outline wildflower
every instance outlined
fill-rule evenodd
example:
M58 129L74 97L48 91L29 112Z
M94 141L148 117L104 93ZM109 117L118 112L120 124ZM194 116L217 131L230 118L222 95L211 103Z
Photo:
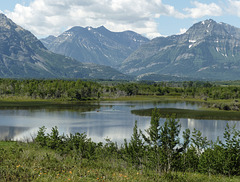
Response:
M124 177L127 178L126 174Z
M72 171L69 171L70 174L72 174Z
M70 181L72 179L69 178L68 180Z
M139 172L137 172L137 175L139 175Z

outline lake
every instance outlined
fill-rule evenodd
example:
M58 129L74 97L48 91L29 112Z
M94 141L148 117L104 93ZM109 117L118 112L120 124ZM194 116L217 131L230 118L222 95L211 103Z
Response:
M150 127L150 117L142 116L138 116L131 113L131 110L154 108L168 108L191 109L198 110L202 105L191 102L152 102L140 101L136 102L115 101L111 102L105 102L69 104L65 106L40 107L34 108L35 107L0 108L0 139L26 140L36 136L39 127L45 126L50 134L52 127L57 126L60 133L66 134L79 132L81 133L85 132L94 142L104 142L104 139L108 138L117 143L122 144L125 137L128 141L131 137L135 121L137 119L139 129L144 130ZM227 122L232 126L236 123L236 128L240 130L240 123L237 121L213 120L179 119L183 130L189 128L192 132L194 128L199 130L210 140L215 141L218 135L222 139ZM162 123L166 120L164 118L159 121Z

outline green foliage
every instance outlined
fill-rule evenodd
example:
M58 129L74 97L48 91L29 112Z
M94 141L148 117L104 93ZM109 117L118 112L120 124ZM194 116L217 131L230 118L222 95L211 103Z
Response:
M65 145L65 151L66 149L66 148L73 151L78 157L80 159L84 158L89 159L94 159L95 153L96 147L97 149L97 144L91 141L91 139L88 139L86 134L84 133L76 133L73 135L74 134L69 134L71 135L64 140L66 140Z
M240 112L230 111L226 111L208 110L194 110L186 109L168 108L160 108L156 109L161 113L161 117L166 118L170 115L175 114L177 118L186 118L199 119L218 120L236 120L238 121L240 116ZM139 110L131 110L131 113L142 116L151 116L152 110L154 109L141 109Z
M138 130L137 125L137 121L135 121L135 125L133 129L133 134L129 143L128 144L126 139L125 138L124 143L126 156L126 160L133 164L137 169L141 168L143 163L144 155L145 151L144 144L141 138L140 132Z
M237 131L235 127L235 125L231 128L227 123L224 134L225 143L221 143L224 150L225 161L223 166L224 168L224 173L228 174L229 175L239 175L240 173L240 131Z
M52 99L72 101L78 101L95 100L103 98L114 98L122 96L174 96L178 97L199 99L206 101L209 99L228 99L235 100L235 102L230 104L228 103L209 105L209 107L218 108L222 110L230 110L239 111L240 105L237 99L240 99L240 87L235 85L231 86L224 86L218 85L208 82L191 81L187 82L163 82L159 83L151 82L137 82L133 83L127 82L98 82L78 80L74 81L70 80L38 80L36 79L26 80L0 79L0 97L5 98L12 97L34 99Z
M159 130L160 132L160 125L159 123L160 115L156 108L152 111L151 121L150 124L150 128L146 130L146 132L149 136L150 137L146 137L143 133L142 135L144 139L147 143L155 148L161 145L160 142L161 142L160 139L161 138L160 134Z
M38 131L37 135L35 139L36 144L37 143L42 147L46 146L47 144L47 136L45 135L46 129L46 127L44 126L42 127L40 127Z
M198 129L197 131L194 127L194 131L192 133L192 138L191 138L193 146L196 150L197 154L199 155L206 149L209 144L209 140L208 142L207 137L203 137L201 132Z
M160 110L155 108L152 111L150 126L145 132L138 130L137 121L135 123L132 136L129 142L125 139L124 145L120 147L109 139L106 139L105 144L92 142L85 133L78 133L67 135L60 135L57 127L53 127L50 133L46 133L46 127L40 127L35 139L33 145L37 146L38 150L42 149L49 151L42 156L39 165L45 166L45 170L49 170L56 175L54 171L70 170L69 163L84 165L88 163L97 168L98 167L95 161L103 161L107 163L106 170L114 167L117 172L129 166L131 170L137 170L150 176L153 175L153 179L157 179L160 175L162 179L169 180L184 180L184 177L174 174L174 172L199 172L210 176L219 174L229 176L240 175L240 131L236 130L235 126L231 127L227 124L224 134L224 139L222 142L218 140L214 143L205 138L200 131L195 129L191 131L188 129L182 132L183 141L180 142L181 126L178 119L176 119L176 115L166 116L165 122L161 125L159 121L161 120ZM27 178L33 180L38 179L38 174L33 173L29 167L20 168L8 170L11 165L19 166L19 160L12 161L11 159L6 160L7 157L18 158L23 157L24 152L22 148L11 145L3 149L0 144L0 162L2 166L0 168L0 180L7 181L15 181L19 179ZM87 89L88 82L79 81L76 82L72 81L61 82L53 81L52 83L58 92L57 95L62 92L61 84L72 84L71 87L85 85L83 90ZM33 162L37 156L32 154L30 157L25 159ZM20 89L14 81L15 94ZM60 162L62 159L66 160L65 167L61 166ZM214 86L206 84L203 88L211 88ZM109 87L109 92L115 92L115 89ZM106 171L102 171L101 177L105 176ZM54 151L58 156L52 155L50 151ZM185 86L186 88L195 86L191 82L190 86ZM31 87L35 87L30 80ZM90 89L89 93L96 92ZM86 93L83 91L80 97ZM34 88L32 94L36 91ZM85 95L87 97L91 95Z
M195 129L192 133L188 128L182 133L183 139L182 144L179 139L181 126L174 116L168 117L162 125L159 124L160 115L154 109L150 126L144 139L145 144L142 139L143 133L138 130L136 120L133 130L133 134L129 143L125 140L124 145L120 147L109 139L106 139L106 143L95 143L83 133L78 133L67 135L60 135L57 127L53 127L50 133L46 134L46 127L39 128L38 134L33 143L21 144L10 142L4 144L0 142L0 181L65 181L69 180L77 181L81 180L90 181L102 180L111 181L158 181L220 181L233 180L232 176L240 176L240 132L227 124L224 135L224 139L222 142L218 140L214 143L210 142L203 136L201 132ZM230 176L230 179L218 174ZM201 175L195 172L199 172L206 175ZM237 177L236 181L240 180Z
M160 115L156 108L152 111L152 115L149 129L146 130L148 137L143 134L142 135L145 141L148 145L149 156L147 157L150 159L149 164L153 167L159 172L168 172L175 168L177 168L180 155L180 151L181 152L185 149L189 142L189 141L185 141L182 147L180 147L180 143L179 136L181 125L180 127L179 120L176 120L174 115L170 117L169 118L168 116L162 127L159 123ZM187 137L185 138L188 140Z
M166 158L165 165L165 171L170 171L173 169L173 165L175 164L177 165L176 161L178 158L180 148L177 147L180 145L180 141L179 136L181 125L180 127L179 120L176 120L174 114L172 117L168 117L165 122L160 132L161 134L162 150L162 156L165 160Z
M57 150L62 150L64 148L63 144L63 140L64 136L59 136L59 132L57 127L55 127L57 126L53 127L51 133L47 135L47 139L46 143L49 148Z
M58 80L16 80L4 79L0 79L0 96L4 97L9 96L14 96L29 97L33 99L53 99L74 100L78 101L81 100L87 100L100 98L101 85L95 82L76 80L78 81Z

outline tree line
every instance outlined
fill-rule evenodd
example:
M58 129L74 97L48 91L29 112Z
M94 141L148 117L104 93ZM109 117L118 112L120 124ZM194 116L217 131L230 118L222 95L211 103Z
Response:
M20 80L4 79L0 79L0 96L4 97L9 96L29 97L35 99L37 98L42 99L57 99L80 100L87 100L100 97L102 86L96 82L77 80L78 81L60 80L34 80L36 79L28 80Z
M12 96L27 97L34 99L52 99L75 100L87 100L113 97L128 96L145 95L168 96L178 96L183 97L198 98L206 100L209 98L214 99L235 99L235 100L240 98L240 87L236 85L232 86L228 85L223 86L208 82L193 81L183 82L161 82L157 83L153 82L126 82L122 83L118 82L99 82L95 81L71 80L38 80L34 79L28 80L0 79L0 97Z
M160 175L172 172L197 172L209 174L221 174L229 176L236 175L240 175L240 131L236 130L235 127L226 126L224 134L224 140L220 142L219 138L216 142L209 141L206 137L203 137L201 132L195 129L191 131L188 129L182 132L182 142L180 139L181 127L179 120L175 119L174 115L168 117L163 125L159 125L160 113L153 109L150 126L146 131L139 130L136 121L130 141L124 140L124 144L120 146L108 139L107 139L105 144L101 142L97 143L94 142L84 134L77 133L68 135L59 135L57 127L52 128L52 132L48 134L45 133L46 129L44 126L40 128L34 142L42 147L50 148L57 151L63 155L69 155L71 156L80 162L84 159L91 161L97 159L107 160L116 158L124 160L128 165L134 167L139 170L149 170L154 171Z

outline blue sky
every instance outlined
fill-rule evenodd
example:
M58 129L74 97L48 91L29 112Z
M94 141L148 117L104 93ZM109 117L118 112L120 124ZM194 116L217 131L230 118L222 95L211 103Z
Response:
M10 10L8 11L13 11L15 7L16 4L29 5L30 1L31 0L10 0L6 1L7 0L3 1L0 1L0 7L1 11Z
M45 37L49 35L58 35L64 31L74 26L80 26L84 27L88 26L97 27L103 25L112 31L117 31L132 30L151 38L158 36L165 36L182 33L195 23L207 19L213 19L218 22L224 22L240 28L240 0L166 0L82 0L10 0L8 1L0 1L0 11L5 14L16 23L29 30L39 38Z

